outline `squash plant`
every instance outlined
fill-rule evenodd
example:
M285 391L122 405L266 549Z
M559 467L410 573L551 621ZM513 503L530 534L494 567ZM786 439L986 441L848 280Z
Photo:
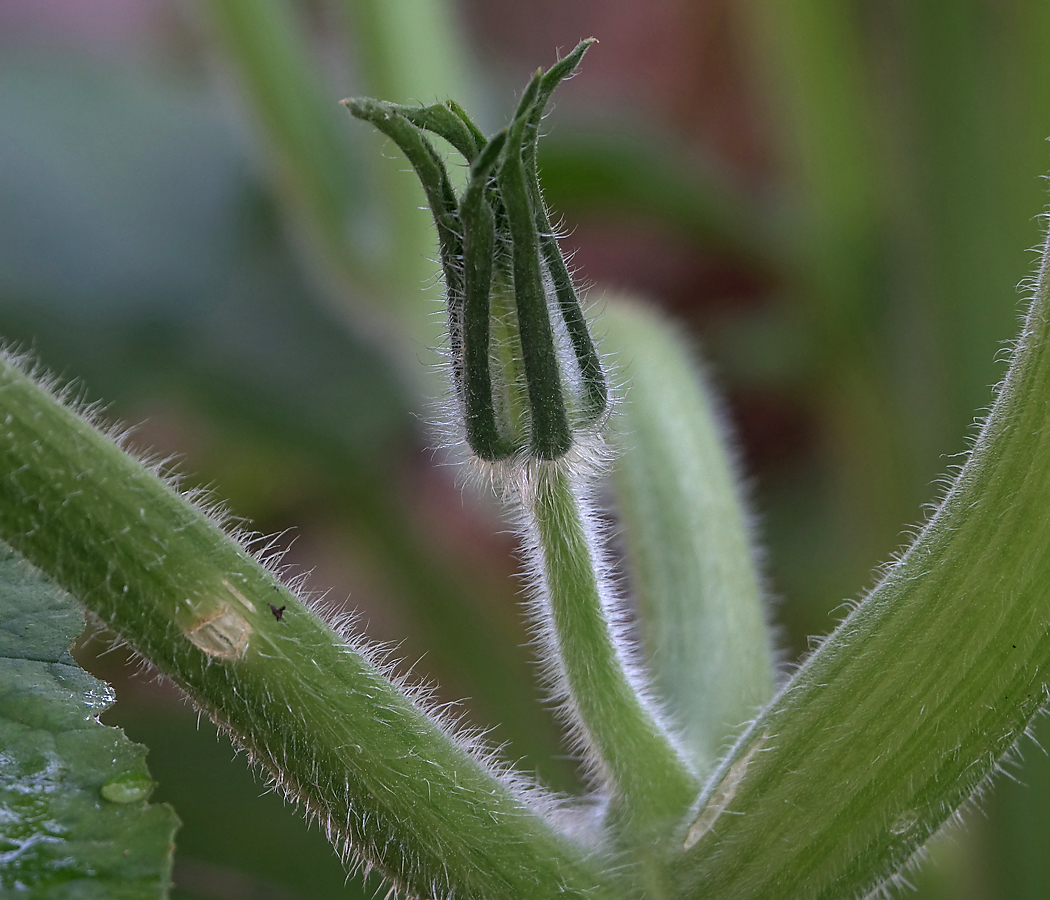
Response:
M163 893L172 820L165 808L144 806L150 787L140 754L93 723L110 696L71 666L69 614L51 578L187 693L282 790L318 820L342 857L415 897L846 898L884 889L988 781L1046 704L1050 646L1045 500L1050 494L1050 323L1047 255L1033 284L1032 302L1007 373L970 453L931 518L868 594L786 681L778 686L738 494L707 391L669 325L641 307L610 301L597 347L540 193L536 164L538 125L555 86L578 67L589 41L531 80L508 127L488 138L455 102L413 108L372 100L347 100L348 110L392 138L420 177L437 227L448 313L449 435L463 446L470 472L498 491L518 527L544 675L588 769L592 791L585 799L557 796L507 763L477 735L465 734L349 626L323 620L201 497L181 493L171 475L124 452L120 434L98 429L95 416L9 352L0 364L0 537L38 571L6 552L1 571L5 810L2 887L44 891L74 882L108 897ZM595 500L599 479L611 466L649 657L631 644ZM457 194L428 135L446 139L470 165L466 187Z

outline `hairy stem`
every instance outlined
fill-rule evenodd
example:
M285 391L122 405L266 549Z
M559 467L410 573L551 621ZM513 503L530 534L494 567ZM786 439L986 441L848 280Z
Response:
M367 651L346 644L243 548L190 503L25 375L8 358L0 358L0 536L74 595L187 692L279 784L318 817L334 844L416 895L485 898L605 896L601 879L582 853L554 831L510 780L451 738L418 701L402 692L369 661Z
M1004 383L969 457L936 514L867 598L839 626L750 727L712 781L691 822L683 825L683 856L675 866L681 897L781 898L865 896L894 874L996 771L1050 697L1050 528L1046 513L1050 489L1050 254L1044 256L1037 292Z
M551 621L551 657L559 670L554 674L567 698L567 708L595 762L600 777L612 788L614 817L623 819L632 830L643 832L680 814L696 796L699 784L630 675L623 635L617 633L611 588L595 540L596 523L566 467L539 463L527 468L519 490L525 513L546 609L541 612Z

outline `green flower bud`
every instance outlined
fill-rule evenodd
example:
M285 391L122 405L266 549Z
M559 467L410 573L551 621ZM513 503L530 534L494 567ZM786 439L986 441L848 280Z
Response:
M552 228L539 186L536 159L539 124L555 87L575 70L593 40L586 40L546 72L538 71L525 90L510 126L487 140L462 109L451 101L424 107L409 107L367 99L343 100L353 116L370 122L397 143L420 179L435 220L446 292L452 385L461 407L467 441L477 458L492 462L518 457L550 461L564 457L583 435L601 421L609 406L606 379L575 288ZM461 197L455 197L444 163L424 132L436 134L448 141L470 164L470 179Z

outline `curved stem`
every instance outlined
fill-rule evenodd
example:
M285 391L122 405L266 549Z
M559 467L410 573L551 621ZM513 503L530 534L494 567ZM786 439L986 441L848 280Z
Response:
M549 655L559 690L564 694L568 713L591 756L598 775L612 788L614 814L636 832L644 832L684 811L697 794L699 784L639 687L625 651L626 641L617 624L611 585L596 540L596 523L566 467L540 463L528 467L518 485L539 584L543 618L551 622Z
M1005 380L971 454L935 515L868 597L834 631L751 726L713 778L691 822L682 825L683 853L674 866L681 897L776 898L866 896L892 875L1000 768L1000 761L1017 743L1050 698L1050 525L1046 515L1050 485L1050 255L1044 258L1037 293Z

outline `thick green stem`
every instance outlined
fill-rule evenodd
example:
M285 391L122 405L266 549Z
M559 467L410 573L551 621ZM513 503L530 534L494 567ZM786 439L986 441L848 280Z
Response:
M625 640L613 619L611 588L595 538L596 522L586 509L575 479L562 466L540 463L528 467L519 489L536 561L540 595L547 607L539 613L552 624L550 656L558 689L564 693L569 714L598 769L599 776L612 788L614 813L636 832L645 832L683 811L696 795L699 784L630 674L631 664L624 654Z
M1044 256L1040 283L1009 372L971 454L937 513L867 599L838 627L744 735L705 793L704 805L682 829L684 856L675 867L682 897L776 898L865 896L896 871L992 775L1050 697L1050 539L1047 510L1050 499L1050 256Z
M415 895L493 898L604 896L600 878L582 854L550 828L519 790L446 734L419 703L399 691L358 648L348 645L281 585L275 577L195 507L18 370L8 359L0 359L0 536L76 596L144 656L177 683L279 783L318 816L335 846L374 866Z

